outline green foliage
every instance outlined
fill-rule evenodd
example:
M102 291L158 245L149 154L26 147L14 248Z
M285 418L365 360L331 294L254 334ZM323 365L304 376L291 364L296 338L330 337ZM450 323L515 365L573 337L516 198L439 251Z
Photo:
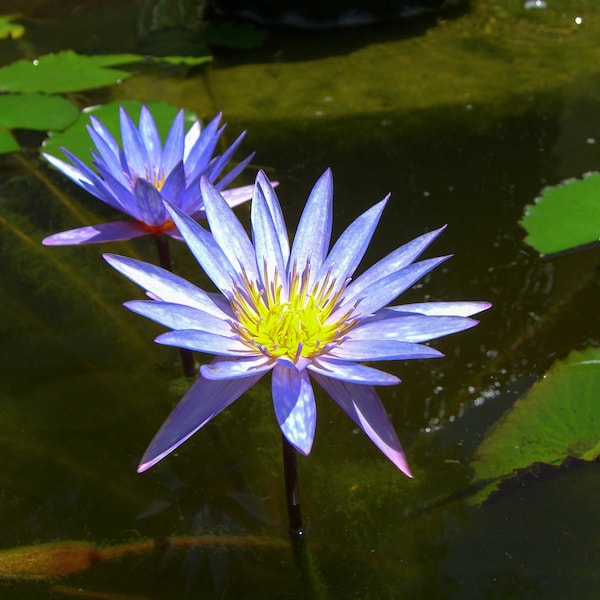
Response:
M121 101L117 102L110 102L103 105L92 107L81 112L75 122L63 132L51 132L49 138L43 143L43 151L59 158L65 159L61 147L67 148L89 166L92 166L90 150L92 143L86 127L90 122L89 116L92 114L103 122L118 141L120 139L119 108L123 107L136 123L139 119L142 103L137 101ZM163 142L178 111L177 108L165 102L151 102L146 104L150 108ZM186 111L185 118L190 123L197 119L196 114L190 111Z
M44 131L61 130L67 127L77 119L78 109L73 103L62 97L49 95L53 94L79 91L113 84L120 80L130 76L128 72L110 68L115 65L141 61L143 57L131 54L88 56L79 55L71 50L39 57L36 61L20 60L0 69L0 92L17 92L13 94L4 94L0 96L0 154L16 151L21 149L9 130L16 129L28 129Z
M68 50L59 53L43 56L35 61L20 60L0 70L0 92L15 92L0 95L0 154L18 151L20 147L10 131L16 129L28 129L50 132L51 139L48 143L46 151L62 157L58 149L60 145L68 146L74 153L87 157L90 144L85 125L90 119L80 114L77 107L67 99L52 94L80 91L112 85L132 74L112 67L144 60L143 56L131 54L84 56ZM165 103L152 103L152 111L160 131L166 133L176 113L176 109ZM118 134L118 103L88 110L107 122L113 133ZM159 60L173 64L199 65L213 59L210 55L161 57ZM131 110L132 117L138 114L142 104L122 102ZM64 140L58 133L72 125ZM196 115L186 113L187 118L194 120Z
M42 94L12 94L0 96L0 128L16 128L45 131L50 129L59 130L66 128L77 119L79 112L76 106L69 101L59 96L50 96Z
M5 15L0 17L0 39L9 39L7 38L17 39L23 36L25 29L22 25L11 22L19 15Z
M541 253L552 253L559 252L592 242L600 240L600 173L588 173L581 179L569 179L556 186L546 188L536 200L535 204L526 206L524 217L520 224L529 232L524 241Z
M10 132L0 127L0 154L13 152L20 150L20 147Z
M472 463L475 481L483 483L491 480L472 500L481 501L493 490L501 477L511 474L515 469L527 467L536 461L559 465L569 456L590 460L600 455L600 348L589 348L582 351L574 351L565 359L555 363L545 377L534 385L524 397L520 398L504 417L489 430L476 452Z
M44 55L33 61L23 59L15 62L8 66L0 69L0 92L41 92L49 94L73 92L102 87L113 84L130 76L129 72L112 68L113 66L143 61L143 56L131 54L85 56L80 55L70 50L66 50L55 54Z
M41 94L9 94L0 96L0 154L21 150L19 145L9 130L14 129L24 129L46 131L50 129L60 130L65 128L76 120L79 113L76 106L69 101L59 96L49 96Z

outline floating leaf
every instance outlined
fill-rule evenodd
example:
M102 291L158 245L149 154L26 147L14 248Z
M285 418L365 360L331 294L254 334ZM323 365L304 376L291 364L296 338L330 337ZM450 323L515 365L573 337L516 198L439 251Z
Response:
M524 219L520 222L529 234L524 241L541 253L555 253L600 240L600 173L588 173L581 179L569 179L556 186L545 188L540 197L536 198L534 205L526 205Z
M20 147L10 132L11 131L7 131L0 127L0 154L10 153L11 152L20 150Z
M52 132L43 145L43 151L64 160L66 159L60 147L65 147L91 167L92 166L90 150L93 145L86 127L90 122L89 116L92 114L103 122L117 140L120 140L119 110L121 106L129 113L134 122L138 121L142 105L140 101L115 101L103 105L91 107L83 110L76 121L62 133L56 133ZM146 104L149 108L155 121L160 134L164 140L179 109L174 106L164 102L151 102ZM185 116L187 122L193 122L197 117L192 111L186 111Z
M111 85L130 76L130 72L109 68L115 65L119 65L137 62L144 60L142 56L131 54L86 56L80 55L70 50L66 50L55 54L44 55L34 60L20 60L0 69L0 91L25 92L62 93L78 91Z
M45 131L50 130L63 130L77 119L79 112L78 108L71 102L59 96L49 96L41 94L9 94L0 96L0 127L11 129L25 129Z
M483 500L497 484L499 478L511 474L515 469L527 467L535 462L560 464L569 456L591 460L600 453L600 348L589 348L583 351L574 351L566 359L556 362L544 378L536 383L507 413L502 419L489 430L476 452L472 463L476 482L492 481L472 499L477 502Z
M512 475L501 479L496 490L491 492L482 505L487 505L498 500L511 496L539 483L565 475L574 470L593 466L595 463L600 464L600 455L593 459L586 460L569 456L561 463L557 465L553 465L541 462L535 462L525 468L519 468L514 470Z
M176 65L181 64L189 66L196 66L207 63L212 61L213 59L211 55L205 56L167 56L153 57L158 61L166 62L170 64L174 64Z
M11 22L20 15L5 15L0 17L0 39L6 39L10 38L15 39L21 38L25 31L24 26Z

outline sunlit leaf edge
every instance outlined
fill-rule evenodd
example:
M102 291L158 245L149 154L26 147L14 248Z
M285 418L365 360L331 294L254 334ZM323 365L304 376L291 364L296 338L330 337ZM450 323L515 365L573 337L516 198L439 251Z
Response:
M545 254L560 252L600 240L600 173L590 172L583 175L582 179L570 178L557 185L545 188L535 202L526 206L521 224L528 234L525 238L525 242L539 252Z
M11 22L21 15L15 14L5 15L0 16L0 39L17 39L23 36L25 32L25 29L23 25Z
M538 381L487 433L473 456L472 464L475 486L481 488L471 499L472 503L482 502L496 488L501 478L511 475L515 469L524 468L536 462L560 464L569 456L591 460L595 459L600 447L600 348L588 348L582 351L572 351L567 358L555 362L544 378Z
M34 61L25 59L16 61L5 67L0 68L0 92L41 92L49 94L55 94L80 91L108 86L131 76L131 72L115 69L111 66L139 62L145 60L144 56L132 54L102 55L87 56L78 54L71 50L65 50L57 53L38 56Z
M153 56L152 58L154 61L177 65L178 64L182 64L190 66L197 66L208 63L213 61L213 57L210 55L205 56Z

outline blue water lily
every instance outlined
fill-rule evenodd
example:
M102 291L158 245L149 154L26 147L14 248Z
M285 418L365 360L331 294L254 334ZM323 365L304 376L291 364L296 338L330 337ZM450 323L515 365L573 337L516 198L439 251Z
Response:
M312 448L316 421L316 408L312 381L316 381L397 467L411 476L402 447L374 387L400 383L398 377L362 362L440 357L441 353L422 342L469 328L478 323L469 317L491 306L486 302L435 302L389 306L400 294L449 257L445 256L415 261L444 228L427 233L397 249L353 279L353 275L365 253L388 198L363 213L345 230L330 250L333 187L331 171L327 170L316 183L305 206L291 248L280 204L271 183L262 172L258 174L254 188L251 213L251 239L221 194L204 178L201 183L210 233L176 206L166 206L171 217L196 259L220 292L208 292L159 267L133 259L109 254L104 257L113 267L145 289L151 299L126 302L127 308L173 329L157 337L156 342L216 355L211 363L200 366L200 375L161 427L142 458L138 471L144 471L157 463L238 398L266 373L271 371L274 411L283 435L295 449L306 456Z
M183 110L178 113L163 146L155 122L149 109L142 106L138 128L124 109L120 108L121 145L102 122L91 114L88 132L96 148L92 152L95 171L67 149L62 149L71 165L49 154L43 154L49 162L83 189L115 209L128 215L130 219L83 227L51 235L43 240L44 245L87 244L130 239L144 235L164 233L172 237L180 237L178 232L164 205L164 200L196 219L204 218L204 206L200 188L200 180L203 176L212 182L231 206L250 200L253 186L226 189L252 159L253 154L244 159L217 181L245 136L244 132L220 155L214 155L216 147L225 127L220 125L221 114L217 116L204 127L197 120L185 134Z

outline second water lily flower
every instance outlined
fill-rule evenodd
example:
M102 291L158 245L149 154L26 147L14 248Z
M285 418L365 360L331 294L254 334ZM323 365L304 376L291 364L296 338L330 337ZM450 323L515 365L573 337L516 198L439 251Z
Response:
M149 234L166 234L172 237L180 236L164 205L165 200L193 218L204 218L204 207L200 189L200 178L205 177L214 184L231 206L250 200L253 186L226 189L253 158L251 154L219 179L245 135L243 132L222 155L213 155L225 126L220 126L220 114L204 127L197 120L185 134L183 109L177 114L163 147L155 122L149 109L142 106L138 128L124 109L120 108L121 145L116 140L103 123L92 115L88 132L96 148L92 152L95 171L67 149L62 148L71 165L49 154L43 155L51 164L85 190L110 206L128 215L129 219L83 227L51 235L43 240L44 245L90 244L111 241L122 241Z
M365 253L388 198L382 200L353 221L330 249L332 222L332 176L328 169L316 183L307 202L291 247L280 205L270 181L259 172L254 189L251 214L252 235L251 239L221 194L204 178L201 185L210 233L177 207L166 208L192 253L220 292L207 292L162 268L129 258L105 254L106 261L145 290L152 299L127 302L126 307L173 330L159 336L156 342L216 355L212 363L200 366L200 375L163 424L143 456L138 471L144 471L157 463L243 394L266 373L271 372L274 410L280 429L291 446L304 455L310 452L315 432L316 406L312 381L316 382L397 467L410 477L410 470L397 435L374 388L400 383L398 377L362 362L441 357L441 353L422 343L478 324L469 317L491 306L486 302L435 302L389 306L400 294L449 257L416 260L442 229L425 234L398 248L352 280L354 273Z

